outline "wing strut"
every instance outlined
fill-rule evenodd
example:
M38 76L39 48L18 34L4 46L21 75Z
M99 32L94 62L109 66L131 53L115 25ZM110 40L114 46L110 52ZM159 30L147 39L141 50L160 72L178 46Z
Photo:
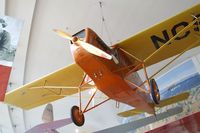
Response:
M78 88L79 98L79 108L80 110L79 111L83 113L85 113L91 110L92 109L93 109L106 102L111 99L109 98L108 98L101 102L97 104L92 107L88 108L91 102L94 98L94 96L95 96L98 89L95 88L95 90L89 100L87 104L83 110L82 112L82 98L81 91L82 93L81 89L85 86L84 85L89 83L93 81L91 80L90 80L86 82L85 83L87 75L88 74L84 74L84 76Z
M200 43L200 39L199 39L194 43L191 45L190 45L187 47L172 60L155 73L151 76L149 78L147 71L145 63L149 60L166 47L181 34L190 28L197 22L198 22L199 18L195 18L195 19L173 37L157 50L154 52L144 60L143 61L131 54L121 48L118 49L120 50L138 62L139 63L135 66L131 65L120 69L121 70L126 69L131 67L133 69L126 74L125 79L125 80L139 89L144 92L149 93L150 93L150 82L149 82L153 77L159 73L168 66L176 60L188 50L197 45ZM143 68L144 72L144 75L146 79L141 85L137 85L134 83L126 79L131 73L136 71L140 69L141 68ZM148 86L148 89L142 88L142 87L146 82ZM200 38L200 36L199 34L195 35Z

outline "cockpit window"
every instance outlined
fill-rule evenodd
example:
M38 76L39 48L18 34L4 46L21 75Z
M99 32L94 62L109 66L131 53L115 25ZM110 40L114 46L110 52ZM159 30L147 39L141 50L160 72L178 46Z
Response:
M75 36L79 38L80 39L84 39L85 37L85 29L82 30L77 33L71 36L75 37ZM71 42L70 40L71 44L73 43Z
M75 34L72 36L75 36L79 38L85 38L85 30L84 29Z

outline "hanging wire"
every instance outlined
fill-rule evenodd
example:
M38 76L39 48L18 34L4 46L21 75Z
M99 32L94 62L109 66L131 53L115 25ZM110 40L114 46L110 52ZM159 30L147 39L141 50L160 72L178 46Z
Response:
M101 34L103 37L103 30L105 27L105 31L107 34L110 45L112 44L111 37L109 33L108 26L107 26L103 12L103 8L102 1L99 1L100 10L101 16L102 25L101 28Z
M103 32L104 18L102 8L102 3L103 2L99 1L100 10L101 20L101 34L103 37Z

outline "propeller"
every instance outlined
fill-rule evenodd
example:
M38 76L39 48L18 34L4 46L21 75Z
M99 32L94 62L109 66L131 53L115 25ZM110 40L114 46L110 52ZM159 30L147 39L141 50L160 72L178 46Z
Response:
M87 51L92 54L106 59L111 60L112 58L112 56L100 49L94 46L93 45L83 41L76 37L73 37L70 35L61 30L55 29L53 30L60 36L66 39L70 40L74 43L77 43L78 44Z

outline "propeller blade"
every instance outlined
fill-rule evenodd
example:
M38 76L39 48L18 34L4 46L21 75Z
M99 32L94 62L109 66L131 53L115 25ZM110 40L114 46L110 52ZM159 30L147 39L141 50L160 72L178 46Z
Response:
M55 32L60 36L66 39L71 40L72 40L73 37L69 34L68 34L65 32L61 30L56 29L52 30Z
M79 43L84 49L90 53L103 58L111 60L112 58L113 57L102 50L90 44L83 41L78 40L77 43Z
M102 50L96 47L91 44L85 42L79 39L75 42L77 43L83 48L90 53L103 58L111 60L112 58L113 57ZM60 36L66 39L68 39L72 41L73 39L74 38L70 35L61 30L55 29L53 30Z

